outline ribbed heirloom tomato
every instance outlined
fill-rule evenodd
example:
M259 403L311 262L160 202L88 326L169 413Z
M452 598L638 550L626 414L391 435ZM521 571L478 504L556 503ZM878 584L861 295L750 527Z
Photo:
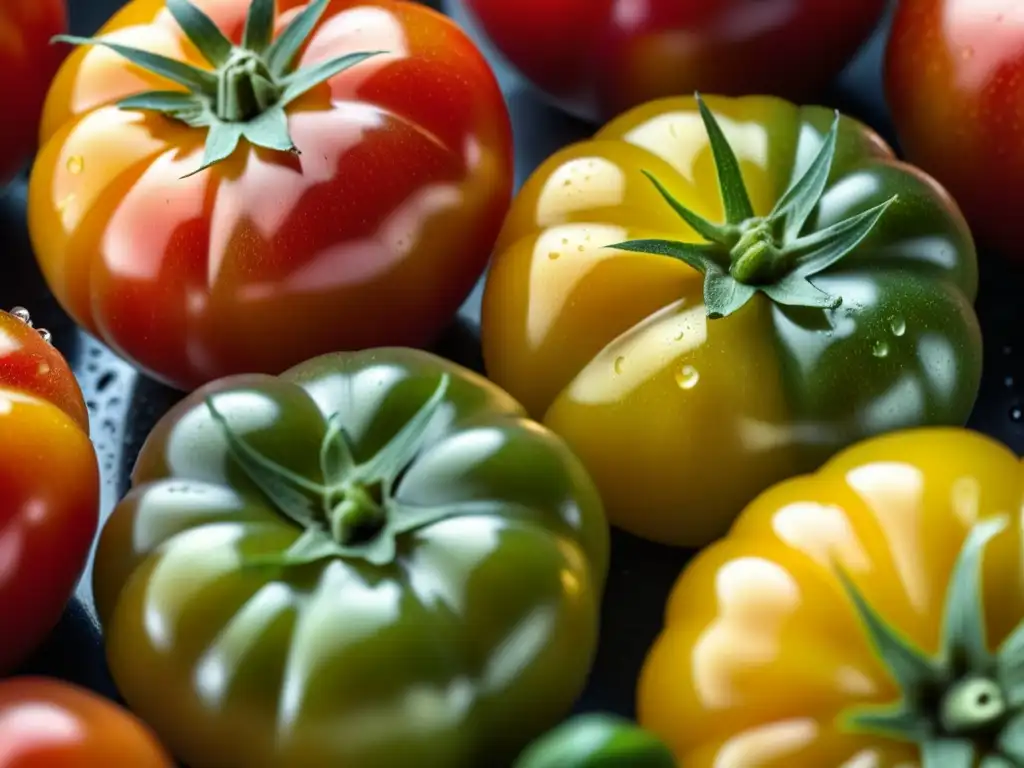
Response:
M610 522L640 536L675 545L700 546L722 534L743 506L772 483L818 466L840 448L881 431L931 424L963 426L976 400L981 372L981 337L972 305L977 285L976 255L969 230L951 197L927 175L897 159L873 130L850 118L768 97L664 99L636 108L607 124L595 137L553 154L523 186L506 221L487 280L482 313L483 352L489 376L569 443L598 483Z
M182 400L156 425L139 454L131 490L106 521L98 546L92 581L112 675L128 703L191 768L471 768L507 766L524 745L565 717L586 682L597 644L599 606L608 564L608 530L597 491L577 459L556 436L526 418L520 405L484 378L424 351L391 348L321 356L276 376L246 375L219 379Z
M29 217L32 241L46 280L63 306L79 323L152 375L186 390L223 375L251 371L275 373L319 353L387 344L420 346L433 340L447 325L484 268L510 197L512 177L510 123L498 85L483 57L454 23L423 5L391 0L196 0L133 0L108 22L97 41L83 41L59 72L47 101L38 156L30 184Z
M107 700L72 684L44 678L24 677L0 681L0 768L116 768L174 768L175 764L146 726L134 716Z
M1008 258L1024 261L1018 216L1022 206L1024 182L1024 4L1018 0L903 0L897 7L887 50L886 90L900 142L908 158L933 174L949 188L964 209L981 243L998 249Z
M87 409L80 390L63 356L47 342L47 331L34 329L27 311L20 309L0 313L0 672L8 671L22 661L57 623L84 566L97 527L99 499L99 472L95 453L89 438Z
M7 182L15 173L35 145L43 105L50 83L66 52L50 43L52 37L66 30L65 0L3 0L0 4L0 90L4 98L4 113L0 123L0 185Z
M818 472L781 483L754 500L724 539L703 551L682 574L668 602L664 628L644 665L638 692L639 722L669 743L682 768L1013 768L1024 764L1024 596L1021 513L1024 496L1024 471L1018 457L997 442L969 430L926 428L891 434L860 443L836 456Z
M887 0L453 0L464 3L500 52L530 81L573 112L590 119L606 119L649 100L700 90L728 95L771 94L801 101L814 98L843 68L880 19Z

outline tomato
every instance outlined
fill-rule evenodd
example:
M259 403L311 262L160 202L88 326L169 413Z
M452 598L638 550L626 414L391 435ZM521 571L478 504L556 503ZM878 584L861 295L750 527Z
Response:
M512 768L675 768L676 764L673 755L659 739L625 719L599 713L576 716L537 740L518 759Z
M562 719L584 687L597 644L599 606L608 564L608 529L594 484L562 441L525 417L519 403L478 375L428 353L403 348L325 355L277 376L249 375L223 379L193 393L167 413L148 437L132 475L133 488L111 515L100 537L92 581L113 678L127 701L191 768L409 768L471 768L506 765L531 740Z
M95 768L99 766L129 765L133 768L174 768L175 764L143 723L113 703L75 685L45 678L21 677L0 681L0 768Z
M1022 653L1024 647L1021 508L1024 501L1024 474L1020 460L1007 448L980 434L961 429L923 428L867 440L839 454L817 472L775 485L747 507L727 536L698 555L680 576L667 605L664 627L644 664L638 691L639 723L665 739L685 768L803 768L813 766L872 766L878 768L1010 768L1024 760Z
M392 344L418 346L430 343L444 330L484 269L511 195L512 167L510 121L497 81L472 42L447 18L421 5L393 0L278 0L200 0L196 6L180 0L132 0L101 31L102 41L84 41L61 68L47 101L39 155L30 182L28 224L44 277L63 306L76 321L155 378L185 390L234 372L277 372L320 353ZM136 48L175 60L153 59ZM137 60L166 73L157 76Z
M51 81L64 57L65 51L50 44L51 37L65 31L67 22L65 0L4 0L0 5L0 90L4 95L4 118L0 122L0 184L6 183L18 170L35 146L44 100Z
M1020 206L1017 191L1024 183L1024 8L1017 0L905 0L898 6L887 51L885 86L903 152L946 185L962 205L978 239L1016 260L1022 256L1015 219Z
M49 333L32 327L27 311L19 308L10 313L0 312L0 628L0 672L9 670L21 662L56 625L84 567L97 525L100 487L97 459L89 438L87 409L73 374L61 354L48 343Z
M981 370L981 337L972 305L977 285L977 258L968 228L950 196L923 172L899 162L876 134L852 119L768 97L661 100L633 110L608 124L593 139L565 148L540 166L516 198L498 245L483 297L482 346L488 375L573 446L600 487L610 522L637 535L667 544L700 546L722 534L742 507L773 482L819 466L829 455L858 439L895 428L927 424L964 425L977 396Z
M591 120L606 120L625 110L654 99L698 90L728 95L771 94L801 101L815 98L842 69L878 23L888 0L648 0L641 2L602 0L460 0L503 56L532 83L575 114Z

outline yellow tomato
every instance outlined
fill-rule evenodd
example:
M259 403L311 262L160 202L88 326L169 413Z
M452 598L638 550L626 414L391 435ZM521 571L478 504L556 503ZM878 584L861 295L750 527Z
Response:
M694 98L675 98L645 104L612 121L588 141L568 147L545 162L525 184L506 221L486 285L482 316L484 357L489 376L570 443L598 483L611 523L646 538L675 545L702 545L722 534L741 508L772 483L818 466L834 452L862 438L898 428L964 424L976 397L981 365L980 335L971 305L976 289L976 258L969 231L950 197L924 173L898 162L877 134L850 118L839 119L829 179L790 244L794 248L855 218L885 213L876 230L852 244L840 263L814 278L814 285L843 302L836 308L793 307L760 290L729 316L711 320L704 275L677 257L612 247L625 241L666 238L680 247L711 247L668 203L665 195L716 225L728 217L709 130ZM738 163L753 215L733 227L737 236L771 219L781 201L829 142L833 112L765 97L706 99Z
M920 428L865 441L839 454L818 472L775 485L746 508L727 537L702 552L684 571L669 598L664 627L645 663L638 689L639 723L663 738L685 768L972 768L987 755L986 768L1020 765L1024 755L1022 665L1024 598L1021 518L1024 474L1020 460L1003 446L969 430Z

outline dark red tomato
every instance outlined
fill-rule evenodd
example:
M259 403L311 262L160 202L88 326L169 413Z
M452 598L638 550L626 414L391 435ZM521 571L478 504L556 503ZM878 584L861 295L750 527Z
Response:
M0 768L168 768L173 768L174 763L147 727L138 719L113 703L77 686L51 679L23 677L0 681Z
M466 4L496 47L528 79L571 111L588 119L603 120L652 99L701 91L726 95L773 94L801 102L812 99L841 70L877 24L888 0L515 0L455 0Z
M947 187L964 210L978 240L1014 259L1024 259L1018 220L1024 186L1024 3L1020 0L903 0L896 14L887 53L886 90L902 148L909 160L927 170Z
M0 672L8 671L24 659L57 623L85 564L98 521L99 474L95 452L89 438L87 410L79 388L63 356L46 341L47 334L29 326L26 314L0 313Z
M50 83L66 51L50 44L50 39L66 29L66 12L64 0L0 0L0 91L3 95L3 116L0 120L0 185L12 177L35 145L43 103Z
M426 346L446 328L485 267L512 195L512 144L508 113L494 75L470 39L450 20L424 5L396 0L276 0L196 0L184 28L171 12L186 13L189 4L132 0L101 29L99 37L177 61L173 73L149 71L95 40L73 52L58 74L47 101L29 192L29 224L35 253L54 295L76 321L154 377L185 390L236 372L276 373L322 353L385 346ZM256 9L261 33L245 35L247 18ZM324 65L344 59L351 65L341 70ZM202 52L191 39L208 40Z

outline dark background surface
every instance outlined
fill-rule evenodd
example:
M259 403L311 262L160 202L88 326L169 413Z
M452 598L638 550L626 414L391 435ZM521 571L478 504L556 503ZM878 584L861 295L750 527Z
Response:
M104 474L102 513L105 518L125 489L135 455L152 426L181 395L138 374L94 339L75 328L48 293L31 254L25 217L26 180L23 174L0 198L0 239L4 269L0 285L0 307L27 306L37 326L47 327L77 373L89 405L93 437ZM646 653L660 627L663 607L671 586L690 553L650 544L617 532L613 534L611 567L604 606L604 627L598 659L577 711L604 710L632 716L635 684ZM977 305L985 338L985 368L981 394L969 425L1002 440L1020 453L1024 452L1024 424L1020 413L1024 403L1024 313L1019 296L1024 280L1024 270L1009 265L981 249L981 287ZM88 571L59 626L22 672L55 675L117 697L105 666L99 631L93 614ZM505 92L515 131L517 186L546 157L565 144L587 137L596 128L561 114L536 97L489 53ZM881 90L881 63L886 31L884 25L821 102L863 119L895 144ZM480 371L481 366L477 332L480 285L460 312L458 320L436 351ZM72 32L84 35L93 33L123 2L119 0L70 0ZM456 8L452 14L464 22Z

